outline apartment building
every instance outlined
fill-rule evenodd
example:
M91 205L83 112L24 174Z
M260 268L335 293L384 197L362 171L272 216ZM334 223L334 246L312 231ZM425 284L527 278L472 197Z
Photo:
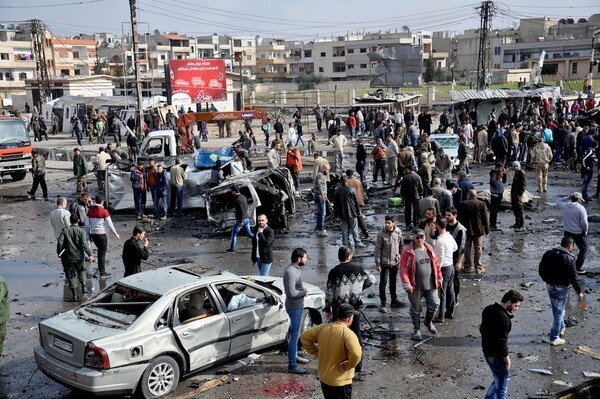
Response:
M287 69L285 76L288 80L297 78L304 73L309 74L315 72L314 67L314 42L312 41L305 43L301 41L287 42L287 45L289 52L286 59Z
M274 82L283 81L287 72L288 67L286 61L289 55L290 51L285 44L284 39L270 39L257 37L255 50L256 52L256 63L252 73L257 78L266 81Z
M70 38L59 38L54 36L50 39L51 49L45 53L46 60L50 60L52 66L49 71L50 77L80 76L95 75L94 66L96 62L96 40L81 39L77 36Z
M25 96L25 79L33 79L36 75L36 62L31 50L31 36L27 39L18 35L19 31L16 25L0 25L0 100L10 99L14 96ZM10 104L11 100L5 103Z

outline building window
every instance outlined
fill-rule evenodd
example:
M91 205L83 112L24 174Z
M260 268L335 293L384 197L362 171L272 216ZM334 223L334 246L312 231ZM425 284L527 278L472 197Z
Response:
M27 74L25 73L19 73L19 78L20 80L24 80L27 79Z
M164 54L160 56L161 61L162 60L166 60L166 56Z
M500 46L495 46L494 49L494 55L499 55L501 54L501 50Z
M234 47L240 47L242 46L241 41L242 40L237 39L236 38L233 42Z
M307 58L311 58L312 56L312 50L304 50L304 57Z
M247 46L250 47L252 46L252 42L251 41L247 41Z
M319 67L318 70L321 74L322 73L324 72L324 68L323 67Z
M79 58L79 51L73 51L73 58Z
M577 62L573 62L572 65L572 72L570 73L574 74L577 74L578 68L578 64Z
M346 67L344 63L333 63L332 68L333 66L333 72L336 73L344 72L346 71Z
M74 75L77 76L81 75L81 71L77 69L75 70L74 71Z
M348 48L347 51L348 54L354 54L354 49L352 48Z
M252 55L247 55L246 58L247 61L251 61L252 59Z
M62 69L60 72L60 74L65 76L69 76L70 74L68 69Z
M360 64L360 69L366 69L367 68L367 64Z
M0 60L9 60L9 54L7 53L0 53Z
M304 72L305 70L305 68L303 67L299 67L299 72Z
M348 70L354 69L354 64L348 64L347 67Z
M360 48L360 53L366 53L367 49L365 48Z
M322 57L326 57L326 52L321 52L320 55Z

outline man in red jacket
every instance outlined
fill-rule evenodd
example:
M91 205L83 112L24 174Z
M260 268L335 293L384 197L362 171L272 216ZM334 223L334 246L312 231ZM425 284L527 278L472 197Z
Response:
M408 295L410 303L410 308L409 312L414 325L414 334L410 337L414 340L422 340L422 335L420 329L420 321L422 309L421 304L422 297L425 297L427 307L425 319L425 325L432 334L436 334L437 330L432 323L433 318L438 308L439 302L439 298L437 290L441 286L442 278L441 269L433 247L425 242L425 232L421 229L416 229L414 233L413 241L405 247L401 255L400 262L400 274L402 285Z

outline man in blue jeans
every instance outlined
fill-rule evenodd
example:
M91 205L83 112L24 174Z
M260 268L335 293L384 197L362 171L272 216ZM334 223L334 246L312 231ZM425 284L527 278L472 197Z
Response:
M560 246L545 252L539 265L539 274L542 279L547 285L547 290L550 298L553 316L553 322L549 337L551 346L563 345L566 341L562 338L564 335L566 327L564 321L565 309L570 285L572 285L580 300L584 297L577 279L577 275L575 265L575 258L572 253L574 246L574 239L569 236L563 236Z
M482 317L482 322L480 326L480 332L482 336L482 347L485 359L492 372L494 380L487 391L485 399L504 399L507 397L508 383L510 372L511 360L508 354L508 349L507 344L512 325L511 321L514 312L518 310L524 298L521 294L514 290L510 290L504 295L500 304L496 303L488 306L483 310Z
M308 259L307 251L303 248L297 248L293 250L291 257L291 262L286 268L283 273L283 281L286 298L285 301L285 307L290 319L290 329L288 347L288 372L295 374L304 374L308 371L297 364L299 363L308 363L308 359L303 358L298 356L298 345L304 308L304 299L308 291L303 286L301 272L301 267L305 266Z
M253 240L254 236L251 230L248 215L248 199L242 194L241 194L236 186L232 186L231 189L232 196L234 197L234 203L236 222L232 228L230 247L225 252L235 252L235 248L237 241L237 236L242 228L244 228L249 238Z
M317 222L317 234L319 237L323 237L327 236L327 232L325 228L325 222L327 198L327 175L330 169L329 165L328 163L322 165L315 177L315 183L313 191L314 200L317 210L316 214Z

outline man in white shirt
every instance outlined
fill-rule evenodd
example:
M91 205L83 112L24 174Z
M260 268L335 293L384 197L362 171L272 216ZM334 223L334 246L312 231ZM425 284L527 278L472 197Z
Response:
M98 185L100 191L104 191L104 185L106 177L107 161L111 159L110 154L104 151L104 147L99 147L99 153L96 155L95 168Z
M362 135L364 134L365 130L365 128L364 115L362 111L362 107L358 109L358 110L356 113L357 127L359 130L359 134Z
M292 123L289 123L288 135L287 140L288 138L287 144L292 144L292 146L295 146L298 139L298 136L296 131L294 128Z
M443 323L445 318L452 319L455 305L454 278L455 269L453 259L453 254L458 248L456 241L450 233L446 230L447 222L446 218L437 218L436 222L436 229L439 234L434 244L434 248L440 264L443 279L440 291L440 304L437 318L434 322L439 323Z
M329 142L334 148L334 170L336 174L343 174L344 172L342 164L344 153L344 148L347 144L347 140L343 134L342 135L342 131L339 127L336 132L336 135L331 138Z
M57 241L63 229L70 226L70 217L71 213L65 209L67 205L67 199L63 197L59 197L57 200L57 208L53 210L50 214L50 221L53 228L54 234Z

